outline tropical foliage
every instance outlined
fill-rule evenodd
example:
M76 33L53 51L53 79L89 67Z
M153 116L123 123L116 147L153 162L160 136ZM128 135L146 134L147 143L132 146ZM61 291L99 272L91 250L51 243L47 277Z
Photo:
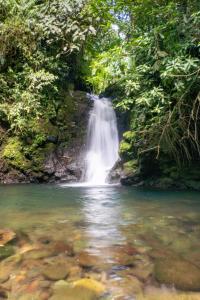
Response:
M0 116L0 124L3 131L1 141L8 146L3 145L3 157L9 159L12 164L23 167L19 159L21 156L21 161L28 159L33 160L39 155L38 148L45 143L48 135L56 136L63 131L67 138L70 134L74 125L70 122L74 109L74 103L71 101L67 91L73 89L73 85L81 85L80 70L79 64L81 60L83 46L88 37L95 34L95 30L92 25L93 19L83 1L59 1L55 0L51 1L25 0L1 0L0 5Z
M101 92L106 88L117 91L116 108L128 112L130 119L130 133L124 134L124 143L121 148L124 153L129 153L131 158L136 145L139 153L155 148L157 159L162 151L171 155L180 161L191 160L200 155L199 139L200 69L200 1L147 1L114 1L110 10L112 22L114 14L116 26L112 38L110 32L106 33L112 41L108 47L94 56L90 63L91 72L88 80L97 92Z
M1 152L4 158L11 161L16 166L22 165L29 168L29 161L35 161L36 169L41 151L40 147L44 145L48 135L56 136L59 142L59 136L64 136L70 141L71 133L75 130L72 118L76 106L70 96L70 90L79 89L107 94L113 96L116 109L127 116L128 128L121 145L121 152L128 161L146 151L153 150L157 159L163 153L180 162L193 160L199 158L200 150L199 137L200 91L200 2L196 0L114 0L0 0L0 106Z

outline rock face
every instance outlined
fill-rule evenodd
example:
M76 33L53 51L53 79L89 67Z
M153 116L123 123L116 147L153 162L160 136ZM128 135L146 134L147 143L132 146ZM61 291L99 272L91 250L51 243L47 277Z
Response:
M176 162L169 157L161 156L158 161L156 158L156 153L153 151L149 151L141 154L137 160L131 160L127 162L122 163L122 169L120 181L122 185L130 186L153 188L164 190L168 189L191 190L200 190L200 161L196 161L192 162L187 166L178 166Z
M122 163L120 159L115 163L115 164L109 173L108 177L108 181L111 183L117 183L119 182L122 175Z
M21 162L17 161L17 165L11 158L10 160L0 155L0 183L8 184L17 183L60 182L74 182L78 181L82 178L84 166L83 154L84 150L87 129L88 115L91 104L86 92L80 91L70 91L66 97L66 103L62 110L58 112L56 123L51 125L52 128L46 128L47 133L46 140L38 147L34 158L26 158L26 169L23 164L23 158ZM67 106L69 102L73 107L71 115L67 112ZM2 154L6 144L6 140L4 145L0 145L0 154ZM31 140L27 142L27 146L31 146Z
M80 180L82 176L83 172L84 165L83 164L83 157L81 154L82 149L83 151L83 147L82 142L78 141L75 141L75 143L71 144L69 148L63 148L59 147L53 152L48 156L44 164L44 175L47 179L43 181L57 182L59 181L64 183L65 182L76 182Z

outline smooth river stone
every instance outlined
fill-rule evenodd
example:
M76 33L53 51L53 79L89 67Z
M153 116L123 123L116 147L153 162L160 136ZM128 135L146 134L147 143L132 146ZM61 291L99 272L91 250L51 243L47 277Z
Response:
M154 272L155 278L161 283L174 286L178 289L182 290L195 291L200 291L200 269L186 260L172 257L167 257L169 258L160 258L155 261L155 265Z
M56 280L64 279L68 276L69 272L67 265L62 263L52 263L54 264L50 264L44 267L42 271L42 274L48 279L58 281Z
M105 288L103 284L100 282L90 278L84 278L79 280L78 280L73 283L75 287L80 287L88 289L91 291L92 291L97 295L99 296L105 292Z
M94 300L98 299L98 297L94 291L84 287L78 286L74 286L73 284L69 284L66 282L62 280L55 283L54 290L52 297L48 300Z
M77 255L77 259L78 263L80 266L89 268L94 266L98 265L98 259L97 257L86 252L83 251L81 252Z

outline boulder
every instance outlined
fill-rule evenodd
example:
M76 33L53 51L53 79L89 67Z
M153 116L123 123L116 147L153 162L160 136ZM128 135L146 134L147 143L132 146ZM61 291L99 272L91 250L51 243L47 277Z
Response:
M197 267L188 261L177 257L178 258L172 257L169 257L165 258L160 258L156 259L155 264L154 273L155 277L160 283L174 286L178 289L182 290L195 291L200 291L200 268Z

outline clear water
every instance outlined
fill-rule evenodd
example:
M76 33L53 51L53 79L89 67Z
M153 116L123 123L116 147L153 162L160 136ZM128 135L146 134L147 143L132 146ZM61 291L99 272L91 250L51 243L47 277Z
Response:
M106 98L100 98L97 96L91 95L93 102L93 107L90 114L88 125L87 143L86 164L86 168L85 181L91 185L105 185L107 177L110 170L118 159L119 157L118 150L119 152L119 143L117 125L115 112L113 108L110 100Z
M188 258L195 264L199 263L193 253L200 249L200 194L195 192L167 192L144 190L137 190L130 188L118 186L98 187L62 187L51 185L14 185L12 186L0 186L0 229L9 228L18 233L20 232L28 236L28 241L24 244L18 242L15 249L16 253L21 252L22 247L32 248L37 247L46 247L45 243L41 245L41 240L60 241L70 245L74 250L74 256L69 258L66 254L54 253L54 256L61 255L73 266L78 266L77 256L83 252L91 256L95 255L95 265L88 268L83 267L81 277L91 277L103 282L106 287L106 299L138 299L131 287L131 282L135 277L134 270L135 266L126 263L126 259L130 259L135 253L128 253L135 249L139 251L137 263L141 269L149 269L149 275L143 279L139 278L142 291L147 291L149 287L160 289L161 285L155 280L153 273L153 266L152 251L170 251L181 257ZM27 275L20 285L20 291L23 295L32 281L41 281L41 273L34 275ZM28 263L21 262L23 268L18 269L19 274L11 278L13 290L17 286L22 269L25 274L27 264L32 264L32 260ZM39 260L37 268L45 262L45 258ZM47 291L51 290L51 281ZM38 283L37 290L42 289Z

